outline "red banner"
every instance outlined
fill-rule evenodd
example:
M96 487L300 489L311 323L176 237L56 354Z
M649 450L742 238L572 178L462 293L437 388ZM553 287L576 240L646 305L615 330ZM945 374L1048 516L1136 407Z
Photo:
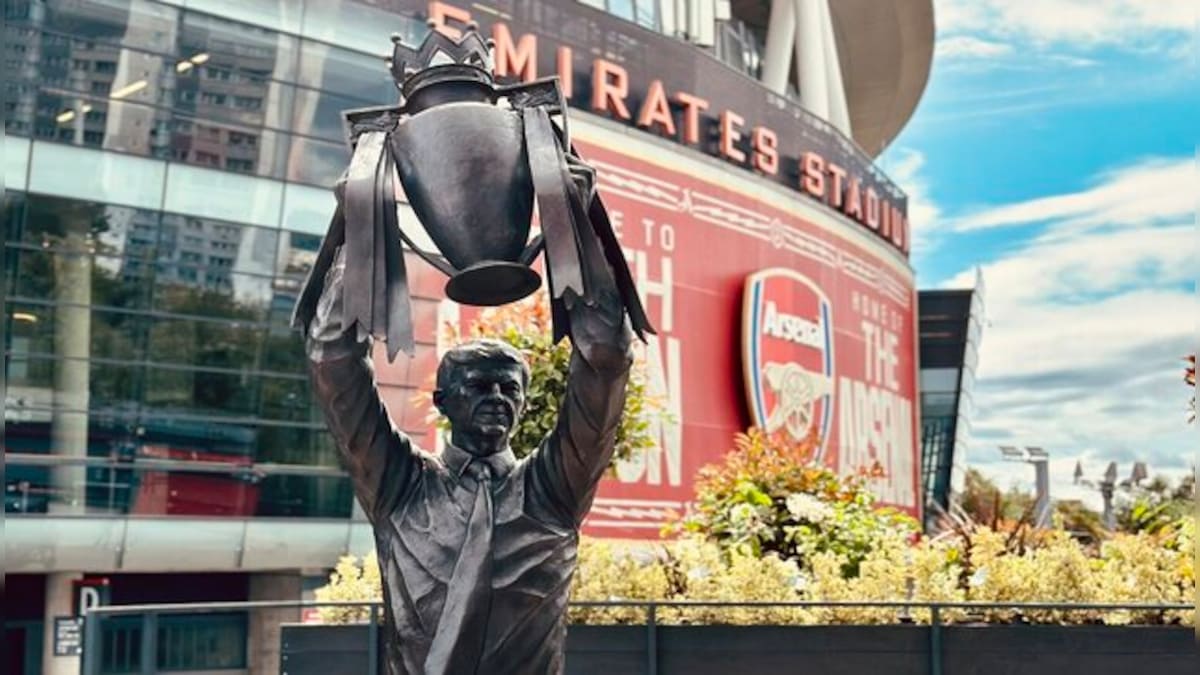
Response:
M697 470L731 450L734 435L751 424L768 425L799 435L815 424L823 440L823 461L845 473L877 465L886 473L873 484L884 502L920 515L915 342L915 291L906 265L884 247L864 237L845 237L857 225L805 203L814 223L785 208L797 197L741 192L682 170L673 170L591 143L579 143L581 154L598 169L601 190L658 334L643 348L650 393L665 402L669 420L657 424L658 448L644 456L622 463L602 487L584 530L592 535L628 538L656 538L668 511L682 511L693 496L692 482ZM754 284L759 284L759 302L754 306Z

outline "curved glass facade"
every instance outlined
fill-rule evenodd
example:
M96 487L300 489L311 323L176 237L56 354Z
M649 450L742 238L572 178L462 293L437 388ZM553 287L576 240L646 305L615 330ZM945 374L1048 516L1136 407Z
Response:
M380 58L344 46L385 44L393 31L416 41L426 29L423 21L357 2L99 0L88 2L56 1L5 3L5 188L5 508L8 513L349 517L353 498L308 392L301 341L288 326L289 313L334 205L327 189L348 161L340 111L393 100L396 90Z

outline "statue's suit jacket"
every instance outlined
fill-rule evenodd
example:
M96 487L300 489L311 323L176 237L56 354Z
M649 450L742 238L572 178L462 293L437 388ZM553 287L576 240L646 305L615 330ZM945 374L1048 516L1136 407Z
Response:
M361 504L373 524L387 607L387 658L391 675L439 672L439 666L426 661L449 595L469 590L447 587L464 539L476 487L468 472L471 462L488 461L493 477L494 516L491 608L486 623L482 655L475 673L562 673L568 591L576 565L578 531L612 455L631 361L627 328L619 325L621 335L608 339L589 339L605 331L579 330L570 365L566 394L555 429L528 457L518 461L510 451L481 460L450 446L438 457L421 451L393 426L377 392L366 346L316 349L310 335L310 365L314 387Z

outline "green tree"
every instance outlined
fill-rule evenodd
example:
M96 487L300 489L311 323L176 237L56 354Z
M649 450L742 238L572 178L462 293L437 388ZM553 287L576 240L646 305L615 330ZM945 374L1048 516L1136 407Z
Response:
M569 340L553 341L549 304L541 293L524 301L484 311L464 333L451 326L446 327L450 343L481 338L499 339L513 346L524 355L530 368L530 379L526 393L526 406L511 441L514 452L523 456L537 447L554 428L565 394L571 347ZM628 384L624 410L617 433L613 462L653 449L656 441L653 432L654 423L671 419L663 402L649 394L643 363L640 359L635 361ZM438 416L428 391L421 394L429 404L431 415ZM448 423L445 419L437 418L439 428L446 429Z

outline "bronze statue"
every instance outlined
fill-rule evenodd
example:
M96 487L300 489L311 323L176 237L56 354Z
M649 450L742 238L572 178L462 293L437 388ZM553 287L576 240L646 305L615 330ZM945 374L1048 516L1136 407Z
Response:
M384 588L387 664L391 674L561 673L568 592L575 566L580 526L613 453L631 361L631 331L651 332L594 185L595 172L580 161L537 97L508 96L516 121L487 112L491 105L462 100L497 92L479 52L479 35L470 30L459 42L434 33L420 52L432 63L435 50L450 50L452 63L409 74L427 87L405 87L406 105L350 119L359 135L353 161L338 189L339 209L295 314L305 331L313 385L360 502L373 525ZM444 452L436 457L418 449L392 425L376 389L369 352L374 336L388 340L389 358L411 342L405 283L390 186L396 167L412 205L444 254L450 294L482 304L503 302L528 293L539 284L526 265L545 242L556 334L569 334L573 347L566 395L554 431L524 459L517 461L508 441L522 413L529 371L520 353L502 342L477 340L447 351L438 369L434 403L452 427ZM450 123L461 135L474 130L485 136L501 127L499 138L482 143L487 158L506 157L497 177L484 178L495 167L473 162L471 152L460 148L439 155L453 170L437 170L437 145L417 136L434 133L436 118L424 118L419 135L405 123L438 112L439 105L451 111ZM525 248L522 232L486 232L526 219L536 196L544 238ZM514 192L491 195L492 203L479 207L478 185Z

